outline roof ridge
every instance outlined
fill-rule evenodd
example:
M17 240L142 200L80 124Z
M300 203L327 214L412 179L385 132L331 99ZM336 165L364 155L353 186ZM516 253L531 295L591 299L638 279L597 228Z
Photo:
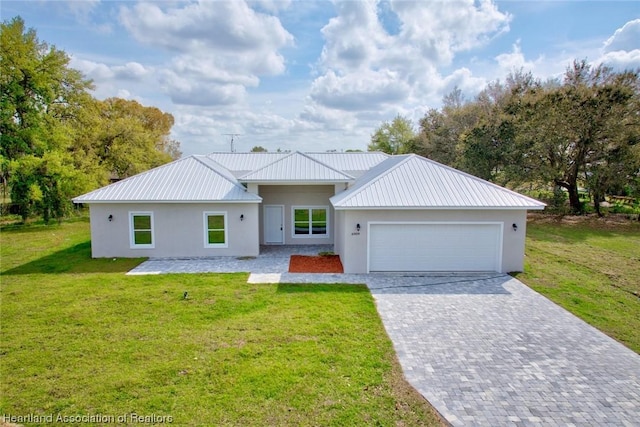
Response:
M518 197L527 199L533 202L539 203L539 201L528 196L519 193L515 191L499 185L471 174L467 172L456 169L452 167L428 158L411 153L416 157L423 161L434 164L438 166L457 173L473 180L482 184L487 184L501 191L504 191L510 194Z
M345 202L353 197L358 193L366 189L398 167L406 162L412 155L415 156L415 154L411 153L412 154L392 155L388 156L385 160L376 165L368 171L370 171L383 164L389 160L395 158L399 157L404 156L405 158L399 161L394 165L384 170L380 173L367 181L360 187L354 189L353 194L349 195L340 201ZM366 173L359 178L366 178ZM350 188L345 191L348 191L352 188Z
M196 156L194 155L188 155L190 156L180 158L172 161L152 168L117 181L102 187L97 188L86 193L79 195L72 199L72 201L77 198L86 195L90 194L94 192L112 187L117 186L122 183L126 183L128 181L138 177L143 176L156 171L183 161Z
M355 178L349 174L343 171L337 169L321 161L310 156L306 153L296 151L293 153L297 153L312 161L324 166L333 171L341 174L351 179L355 180Z
M228 172L230 176L234 175L226 168L216 161L210 158L206 155L192 155L193 158L208 169L212 171L234 185L240 187L246 191L245 187L239 183L237 179L231 180L229 176L227 176L204 162L198 157L206 157L207 159Z
M381 154L388 158L392 156L387 153L385 153L381 151L343 151L339 152L335 151L305 151L304 154L316 154L339 155L352 155L361 154L359 155L366 154Z
M334 168L327 164L310 156L305 153L296 150L265 165L257 169L255 169L245 174L238 178L238 180L242 180L248 176L259 172L273 165L297 154L313 162L321 165L352 180L356 179L354 177L344 172Z
M282 157L278 158L275 160L268 163L257 169L254 169L239 177L238 176L238 180L240 180L249 175L253 174L266 168L274 164L291 156L298 151L294 151L292 152L287 154Z

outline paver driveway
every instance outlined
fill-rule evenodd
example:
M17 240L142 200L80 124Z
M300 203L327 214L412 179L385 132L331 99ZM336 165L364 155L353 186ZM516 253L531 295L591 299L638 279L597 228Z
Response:
M404 275L286 274L289 255L286 248L249 260L226 258L183 260L150 260L133 270L133 275L175 272L251 271L250 283L367 283L376 301L378 311L395 348L407 380L454 426L548 425L640 426L640 356L600 332L511 277L503 274L467 275L450 274L434 275Z
M640 356L574 316L510 276L497 274L492 276L458 276L396 277L393 281L374 277L369 284L384 324L396 350L407 379L454 426L545 425L640 426Z

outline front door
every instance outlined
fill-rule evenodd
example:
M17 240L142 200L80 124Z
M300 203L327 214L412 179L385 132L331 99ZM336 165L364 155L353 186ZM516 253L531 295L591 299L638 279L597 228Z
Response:
M284 205L264 205L264 237L265 244L284 244Z

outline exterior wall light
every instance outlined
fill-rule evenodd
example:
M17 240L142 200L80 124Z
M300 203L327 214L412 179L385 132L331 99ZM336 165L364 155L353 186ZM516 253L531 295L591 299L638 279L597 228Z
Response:
M356 231L359 232L361 228L360 224L358 223L356 226Z
M108 221L111 222L112 222L114 218L112 214L111 213L108 217Z
M516 223L513 223L512 225L513 231L517 231L518 227Z
M240 216L240 221L243 221L244 220L244 216L242 213Z

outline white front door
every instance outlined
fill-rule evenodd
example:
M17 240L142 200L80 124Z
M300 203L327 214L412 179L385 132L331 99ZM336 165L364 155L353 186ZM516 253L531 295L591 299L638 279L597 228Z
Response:
M264 238L265 244L284 244L284 205L264 205Z

